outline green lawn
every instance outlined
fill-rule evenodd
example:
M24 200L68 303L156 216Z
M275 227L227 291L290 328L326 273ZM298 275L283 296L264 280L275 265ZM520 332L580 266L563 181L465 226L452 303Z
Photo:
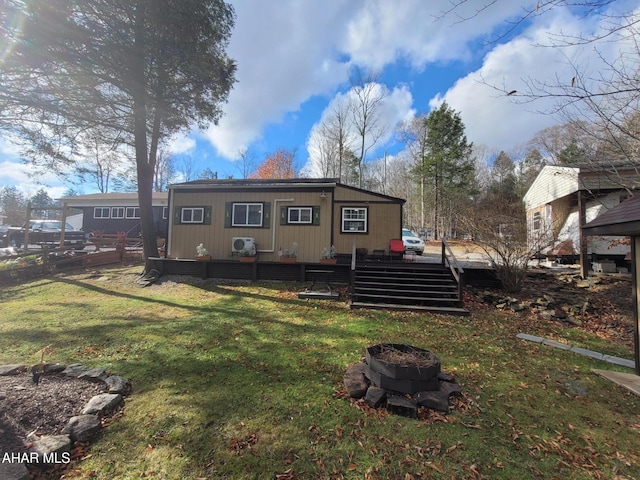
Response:
M0 296L0 363L37 363L35 352L52 343L48 361L102 367L133 381L133 394L127 398L123 416L107 428L90 449L90 454L69 477L100 479L296 479L336 478L355 479L543 479L640 479L640 399L592 374L590 368L616 368L586 357L516 339L518 331L548 336L614 355L632 358L630 347L614 345L595 336L541 321L537 324L526 323L516 314L490 310L473 311L470 318L376 311L349 311L347 303L297 300L297 286L271 283L238 286L198 280L191 284L167 281L144 289L134 284L141 267L102 268L102 274L67 274L4 288ZM367 346L382 342L407 343L432 350L463 387L464 396L447 415L433 414L417 420L370 411L347 400L341 381L346 367L361 360Z

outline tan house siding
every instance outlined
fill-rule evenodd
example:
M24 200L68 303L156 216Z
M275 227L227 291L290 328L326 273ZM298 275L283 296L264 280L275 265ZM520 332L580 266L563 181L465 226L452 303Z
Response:
M232 238L237 237L255 238L259 261L278 261L280 250L291 249L293 242L297 243L297 259L302 262L318 262L323 249L334 244L339 254L350 254L354 238L357 246L369 249L387 249L390 238L399 238L401 233L403 200L372 193L334 183L317 185L312 182L271 186L263 182L236 184L219 181L209 185L201 184L184 184L173 187L171 206L171 224L167 256L171 258L193 258L196 246L202 243L214 259L228 259L232 257ZM230 205L235 203L258 203L263 205L263 227L231 227L227 217ZM342 207L367 208L367 233L342 233ZM211 212L206 224L180 223L180 212L185 207L204 208ZM287 216L292 207L313 212L313 224L289 224Z

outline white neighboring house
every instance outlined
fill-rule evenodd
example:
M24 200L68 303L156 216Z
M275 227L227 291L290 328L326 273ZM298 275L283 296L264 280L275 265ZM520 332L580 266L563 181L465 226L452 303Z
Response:
M580 254L580 230L582 226L580 219L579 199L581 196L585 207L585 217L582 223L587 223L617 205L629 196L628 192L624 187L633 188L640 179L635 169L630 166L620 166L613 172L610 168L598 170L592 168L576 167L545 166L524 196L524 200L527 218L527 231L529 245L541 253L562 256L576 256ZM587 237L587 254L601 257L622 258L630 252L630 246L616 242L624 237L594 237ZM620 184L628 182L628 186Z

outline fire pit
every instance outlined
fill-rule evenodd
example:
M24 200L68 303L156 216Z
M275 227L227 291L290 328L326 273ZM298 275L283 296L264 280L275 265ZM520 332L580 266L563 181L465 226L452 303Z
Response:
M439 389L438 375L441 369L440 359L428 350L402 344L377 344L366 349L366 375L373 384L382 388L402 393L412 394L422 391L433 391Z
M357 399L364 398L364 402L374 408L384 406L392 412L416 418L419 406L447 412L449 408L449 396L454 395L461 395L461 389L452 374L442 371L440 359L428 350L406 344L382 343L367 348L364 362L349 366L344 377L344 384L350 396Z

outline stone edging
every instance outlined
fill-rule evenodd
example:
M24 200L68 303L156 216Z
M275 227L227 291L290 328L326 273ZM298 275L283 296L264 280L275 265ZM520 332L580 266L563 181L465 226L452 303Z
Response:
M92 368L79 364L66 365L60 364L43 364L42 373L53 374L59 374L98 383L103 382L107 388L107 393L99 394L90 399L79 414L71 418L60 435L43 436L34 442L27 455L30 462L32 458L38 463L43 463L44 459L68 460L73 442L86 442L95 437L101 430L101 419L102 414L112 410L124 402L124 397L131 393L131 382L123 377L107 373L103 368ZM0 462L0 477L4 480L30 480L30 476L24 462ZM15 375L29 371L29 367L21 364L13 365L0 365L0 376Z
M635 361L604 354L579 347L577 347L536 336L523 333L519 333L515 336L520 339L549 346L563 350L569 351L578 354L617 365L633 369L635 369Z

